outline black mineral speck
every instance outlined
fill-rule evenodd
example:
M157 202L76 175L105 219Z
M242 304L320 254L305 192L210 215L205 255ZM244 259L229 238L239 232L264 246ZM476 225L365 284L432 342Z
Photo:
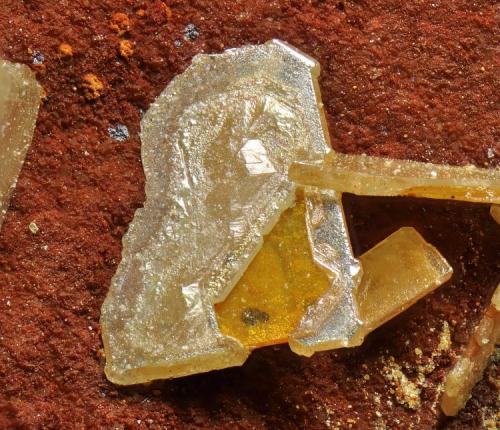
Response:
M121 142L127 140L129 137L129 133L128 129L125 125L121 124L119 124L114 127L110 127L108 128L108 132L111 138Z
M199 30L194 24L190 23L185 28L183 33L186 40L190 40L192 41L199 37L200 32Z
M269 314L263 311L256 308L249 308L242 311L241 319L246 325L253 326L260 323L266 323L269 319Z

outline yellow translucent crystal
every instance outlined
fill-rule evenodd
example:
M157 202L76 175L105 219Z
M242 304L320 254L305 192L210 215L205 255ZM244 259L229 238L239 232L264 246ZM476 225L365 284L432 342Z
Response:
M316 302L329 288L330 282L326 272L313 262L305 222L305 201L300 197L295 205L283 213L278 223L265 239L262 247L226 300L216 305L217 318L222 333L234 337L251 349L268 345L288 342L288 336L298 324L308 306Z
M481 320L475 329L467 347L460 356L451 370L446 377L444 385L444 391L441 400L441 408L446 415L450 416L454 416L463 408L470 397L473 387L482 379L483 373L494 350L496 343L500 342L500 286L498 286L495 291L490 305L487 309Z
M288 180L287 174L290 163L299 159L320 160L328 152L317 81L320 66L313 60L281 41L229 50L217 55L197 55L187 70L173 80L146 113L141 123L142 157L146 180L146 205L137 211L123 242L122 259L102 308L101 320L106 359L105 371L108 378L117 384L130 384L186 375L242 364L250 351L241 342L220 332L212 306L224 299L238 281L262 245L262 236L270 231L281 215L294 201L295 185Z
M330 289L332 276L314 261L305 223L306 204L301 196L295 206L287 210L269 235L265 237L264 245L226 300L216 306L217 317L222 333L234 337L251 349L267 345L287 342L290 335L296 328L308 307L316 302ZM400 313L450 278L453 270L435 248L424 240L415 229L407 227L397 231L360 257L364 273L355 295L360 321L352 338L346 340L345 346L358 345L365 335ZM330 346L313 337L314 341L308 346L308 342L295 342L297 350L307 355ZM326 339L330 342L336 341L331 337Z
M364 275L361 283L356 293L356 297L363 325L360 329L358 335L361 340L365 335L394 317L450 279L453 272L452 268L435 247L428 243L424 239L414 228L404 226L362 255L360 259L364 269Z
M500 206L494 205L490 208L491 217L492 216L496 222L500 224Z
M34 75L28 67L20 64L15 64L0 59L0 228L8 206L10 197L14 189L28 149L31 143L43 89L37 82Z
M466 166L452 166L403 160L388 159L363 155L351 155L339 153L330 153L323 162L310 162L306 161L294 163L289 170L290 179L300 184L314 186L361 195L386 196L409 196L442 199L451 199L474 202L480 202L496 204L500 204L500 168L484 169L470 165Z

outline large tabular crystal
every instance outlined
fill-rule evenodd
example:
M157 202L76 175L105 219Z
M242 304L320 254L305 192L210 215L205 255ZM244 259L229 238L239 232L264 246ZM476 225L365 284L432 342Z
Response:
M28 149L32 139L42 93L42 88L37 82L34 75L28 67L20 64L14 64L0 59L0 228L8 206L10 197L14 189Z
M466 166L452 166L403 160L395 160L363 155L351 155L339 153L330 153L324 162L310 162L306 161L293 164L290 169L289 175L292 180L304 185L308 185L361 195L386 196L409 196L442 199L450 199L500 204L500 168L484 169L470 165Z
M328 151L317 83L319 68L317 62L278 40L262 45L229 50L219 55L199 55L185 72L174 79L147 112L142 122L142 156L146 179L146 202L144 208L138 210L123 243L123 256L102 309L101 323L106 356L106 376L120 385L185 375L241 364L248 355L248 349L235 339L221 334L216 321L213 305L225 298L262 245L262 236L272 228L283 211L293 203L295 186L287 179L288 166L296 159L320 160Z

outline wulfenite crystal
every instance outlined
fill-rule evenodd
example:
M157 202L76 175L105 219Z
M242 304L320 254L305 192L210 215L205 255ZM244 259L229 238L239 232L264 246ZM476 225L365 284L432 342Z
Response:
M123 241L122 259L102 309L101 323L106 356L106 376L118 384L132 384L159 378L176 377L241 364L250 352L240 341L219 332L213 305L227 296L261 246L263 235L269 232L281 214L294 200L294 186L287 178L288 167L294 159L320 160L328 151L317 83L319 65L307 56L279 41L272 41L264 45L243 47L217 55L199 55L185 72L174 79L147 112L142 122L142 156L146 179L146 202L144 208L138 210ZM248 308L243 318L251 324L266 320L266 313L261 309Z
M441 401L441 407L444 413L449 416L455 415L463 408L470 397L473 388L481 379L489 359L495 348L495 344L500 342L500 284L494 292L491 303L474 331L469 343L456 362L452 369L446 377L444 385L444 390Z
M34 75L28 67L20 64L15 64L0 59L0 228L8 206L10 197L14 189L28 149L32 139L42 93L42 88L37 82Z
M301 162L293 164L289 173L292 180L304 185L308 185L361 195L386 196L409 196L442 199L447 199L500 204L500 168L484 169L473 166L452 166L403 160L395 160L363 155L351 155L339 153L330 153L323 162Z

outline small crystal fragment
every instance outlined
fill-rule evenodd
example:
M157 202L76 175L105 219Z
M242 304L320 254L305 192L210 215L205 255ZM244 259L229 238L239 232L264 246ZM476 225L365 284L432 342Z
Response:
M491 215L498 224L500 224L500 206L496 205L492 205L490 209L490 213Z
M37 82L34 75L29 68L23 65L11 63L0 59L0 228L8 206L10 197L14 189L28 149L32 139L42 93L42 88Z
M190 23L185 27L184 32L184 39L187 40L193 41L198 38L200 33L198 29L194 24Z
M444 385L444 392L441 399L441 408L447 416L454 416L464 407L470 396L473 388L480 380L497 343L500 341L500 284L494 292L490 305L475 330L466 348L446 377Z
M101 323L106 356L106 375L112 381L121 384L139 383L161 378L175 377L242 364L250 351L236 339L223 335L218 329L213 304L224 300L262 245L262 236L270 231L282 212L294 202L295 186L287 180L288 168L292 161L304 158L319 161L329 150L324 133L317 79L320 66L313 60L282 42L272 41L266 44L229 50L219 55L199 55L185 72L174 79L146 113L141 123L142 155L146 179L146 202L144 208L138 210L123 243L123 257L102 309ZM257 326L265 320L265 309L247 306L246 320Z
M32 56L32 64L35 65L42 65L45 60L44 54L38 51L33 51Z
M339 153L331 153L326 157L324 162L299 162L292 165L289 172L290 179L300 184L333 189L339 192L347 192L360 195L389 196L409 196L442 199L452 199L466 201L500 204L500 168L484 169L470 165L466 166L452 166L403 160L395 160L363 155L351 155Z
M35 222L33 220L29 225L28 227L31 233L35 235L36 234L38 233L39 229L39 228Z
M118 124L114 127L108 127L108 134L114 139L118 141L122 142L128 139L129 137L129 133L128 129L125 125L121 124Z

